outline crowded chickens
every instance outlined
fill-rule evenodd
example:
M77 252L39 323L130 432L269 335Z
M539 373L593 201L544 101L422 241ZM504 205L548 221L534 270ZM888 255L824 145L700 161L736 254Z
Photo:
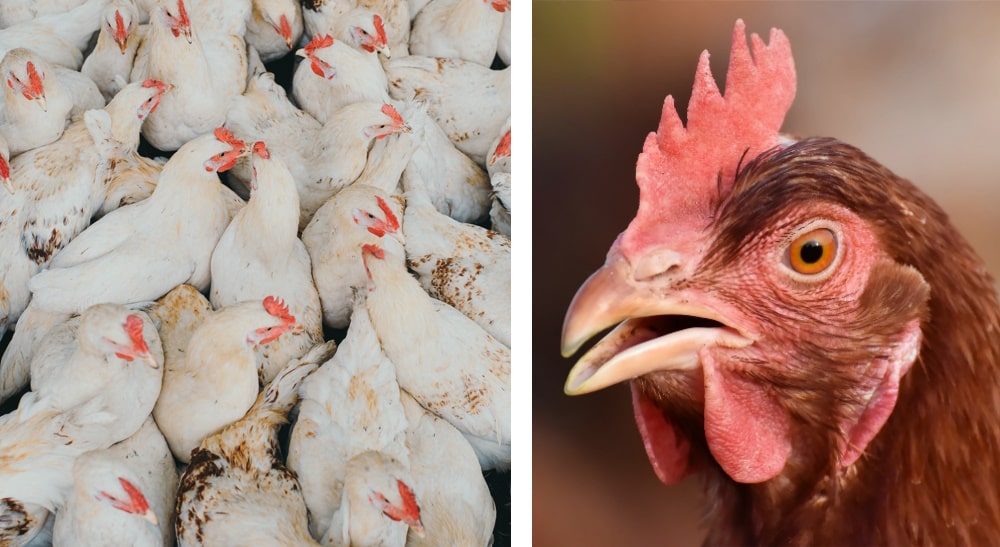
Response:
M510 543L511 396L510 275L510 1L453 0L17 0L0 4L0 361L0 545L497 545Z

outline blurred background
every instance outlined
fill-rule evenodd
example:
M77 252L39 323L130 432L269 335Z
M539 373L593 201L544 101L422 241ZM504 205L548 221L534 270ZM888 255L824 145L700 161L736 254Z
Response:
M792 45L798 77L797 98L783 125L786 132L803 136L833 136L856 146L935 197L982 256L995 277L1000 271L1000 38L1000 3L755 3L557 2L533 2L533 486L533 544L539 546L588 545L700 545L701 496L696 478L668 488L653 475L634 424L627 386L578 397L565 397L561 388L573 361L559 357L559 339L564 313L577 288L603 261L607 250L634 215L639 200L633 170L645 136L656 128L664 96L672 93L683 120L700 51L711 51L712 69L722 89L735 19L743 18L749 31L766 37L771 27L783 28Z

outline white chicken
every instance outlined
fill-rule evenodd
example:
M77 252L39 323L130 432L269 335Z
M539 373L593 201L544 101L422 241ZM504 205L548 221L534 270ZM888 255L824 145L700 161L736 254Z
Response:
M252 194L248 203L233 219L223 234L212 255L211 266L212 279L210 297L213 306L217 309L250 300L260 300L273 293L282 295L290 313L302 327L261 348L262 383L267 383L293 358L299 357L323 339L320 299L313 281L311 262L305 247L298 237L299 205L298 193L291 175L280 159L271 157L264 143L259 141L252 146Z
M403 56L409 55L409 46L411 22L409 3L404 0L357 0L358 7L380 15L383 20L383 26L392 55Z
M322 541L323 545L338 547L348 547L358 545L400 546L406 544L407 533L411 529L418 535L424 535L420 506L412 488L413 480L405 466L387 454L375 451L367 451L353 457L346 465L346 477L338 511L334 514L329 528Z
M0 193L0 208L8 218L17 218L16 222L0 223L0 271L5 272L0 280L0 329L12 326L27 305L30 296L28 279L48 263L52 257L86 227L104 199L104 179L96 176L102 160L87 125L101 114L107 114L113 138L122 148L133 151L138 147L140 122L154 109L167 89L161 82L150 81L144 84L133 84L125 89L101 112L90 111L90 115L73 123L58 141L22 154L11 163L12 194ZM6 377L7 350L4 354L1 376ZM86 306L71 310L80 313Z
M54 545L107 545L124 544L140 546L172 545L174 540L173 515L178 475L172 456L154 421L148 417L140 429L130 437L106 449L89 452L80 456L73 465L73 490L64 507L57 515L54 530Z
M438 211L458 221L474 223L483 221L489 212L491 188L489 179L485 171L465 154L458 150L441 128L427 113L423 104L406 104L404 112L413 129L413 139L420 143L405 171L410 177L418 177L424 181L427 195Z
M327 122L337 110L349 104L364 101L385 103L389 102L386 76L376 54L353 48L345 42L337 40L328 34L317 37L295 53L305 59L295 70L292 85L293 95L298 105L322 123Z
M208 317L194 330L186 347L166 362L162 390L152 413L175 457L182 462L190 461L192 451L207 437L243 417L257 397L259 390L259 363L255 353L255 346L265 345L297 327L296 319L280 299L268 295L266 299L229 306Z
M422 8L413 21L410 37L410 51L412 55L457 59L473 62L485 67L490 67L496 54L500 33L503 26L503 15L510 7L510 0L432 0Z
M331 34L335 39L342 41L355 48L372 54L379 53L386 59L391 58L391 51L382 16L377 12L360 6L350 10L332 21L332 27L318 34Z
M374 141L399 132L409 132L410 128L392 105L369 102L354 103L341 108L317 132L312 132L314 127L303 114L297 114L282 93L269 93L265 92L235 103L229 113L228 125L240 135L254 135L268 143L270 152L284 161L291 171L299 193L301 211L299 225L300 230L304 228L317 210L333 195L356 180L369 160L369 149ZM276 121L269 117L277 111L280 119Z
M287 464L299 477L304 498L310 514L310 529L314 537L320 537L329 529L333 515L340 507L349 462L354 456L370 450L381 452L404 464L409 461L405 445L406 419L400 401L400 392L395 377L395 369L382 352L363 302L363 294L355 300L354 311L346 337L331 360L325 363L301 385L298 417L290 437Z
M160 388L162 367L154 368L148 363L161 363L162 354L157 355L159 340L148 319L140 319L139 315L119 306L103 305L87 310L78 336L80 350L55 375L72 376L74 369L97 374L103 383L88 381L76 391L57 378L54 383L63 385L46 396L31 391L22 397L17 411L0 418L0 498L10 497L53 510L62 504L72 484L71 467L76 457L84 452L105 448L134 434L149 415ZM88 358L87 345L105 357Z
M420 502L421 516L426 532L424 537L410 535L407 546L467 545L486 545L491 542L496 518L496 507L488 486L483 477L478 459L465 437L452 425L425 410L405 391L400 395L408 424L406 432L407 446L410 456L410 471L413 481L413 488Z
M38 55L50 63L79 71L83 60L83 52L89 49L91 37L100 27L101 12L110 0L87 0L83 2L76 2L77 7L63 13L55 12L0 29L0 58L12 49L28 46ZM2 5L6 6L12 0L5 0ZM41 5L49 0L42 0Z
M442 59L413 55L383 62L389 82L390 97L401 100L415 98L424 100L428 106L428 112L438 123L458 149L467 154L481 166L485 165L487 151L510 115L511 98L510 91L510 67L495 71L478 64L457 59Z
M155 190L149 198L107 214L63 248L49 264L49 269L38 274L28 283L34 300L41 309L65 312L78 311L96 302L132 303L155 300L181 283L189 283L204 291L210 283L210 257L229 220L228 204L230 191L220 183L217 174L232 167L247 150L245 143L220 127L214 133L201 136L185 144L165 165Z
M264 62L271 62L284 56L292 50L303 34L304 26L301 9L297 0L253 0L252 15L247 25L246 38L247 43L255 48Z
M313 275L320 296L325 323L333 328L343 328L348 325L352 311L354 289L364 289L367 285L367 278L361 259L361 249L364 244L380 244L391 251L392 256L402 257L404 252L399 220L402 216L402 204L384 191L368 185L354 184L337 193L321 207L302 234L302 239L312 259ZM358 224L364 222L363 229L358 229ZM406 268L401 260L398 266ZM392 236L383 239L386 234Z
M81 316L56 325L47 332L31 363L31 389L38 397L52 401L52 405L64 410L100 396L104 390L128 387L119 397L132 397L135 409L146 408L150 410L159 395L163 376L163 351L155 328L145 315L114 304L99 304L87 309Z
M200 545L319 545L309 535L306 508L297 479L278 457L278 430L297 401L297 388L301 381L329 356L330 342L310 351L303 359L294 361L269 384L243 418L204 440L192 455L191 462L182 475L178 492L176 533L179 546Z
M384 352L396 366L398 385L411 394L421 405L458 428L472 445L483 469L508 469L510 464L510 350L457 310L428 296L418 281L399 265L399 258L377 245L365 244L361 255L370 280L366 305Z
M151 17L150 28L137 53L131 76L132 81L154 78L172 83L176 89L147 120L143 127L143 136L156 148L165 151L174 151L197 136L210 132L224 121L229 102L244 91L248 72L247 53L243 35L250 8L249 1L234 0L231 4L239 9L224 15L214 14L215 18L231 18L234 22L220 29L204 11L208 11L204 5L190 17L184 0L163 0ZM230 33L234 26L238 34Z
M304 179L308 170L307 166L294 162L298 158L295 146L282 146L282 142L308 142L314 140L322 128L322 124L310 115L298 108L288 100L285 89L275 82L274 74L269 72L258 72L249 79L246 92L241 96L234 98L227 115L226 125L238 135L249 140L261 138L271 143L271 151L282 157L296 180ZM230 174L230 182L241 196L248 197L251 174L248 158L236 163Z
M59 67L54 67L28 49L17 48L9 51L0 63L0 74L6 84L3 88L3 109L0 133L8 143L11 155L16 156L22 152L54 142L61 136L69 121L80 117L85 110L105 108L105 101L95 83L79 72Z
M406 204L403 225L407 263L429 295L454 307L507 347L511 346L511 243L506 236L474 225L456 221L438 212L426 196L422 183L413 177L404 177Z
M95 82L106 100L110 101L129 80L135 56L145 30L139 31L139 14L134 0L113 0L105 9L102 15L102 21L99 35L93 50L85 59L80 71Z
M318 36L331 35L337 40L369 53L380 52L385 59L391 56L391 49L382 15L378 12L360 6L352 0L343 1L335 0L322 3L313 1L303 1L303 10L306 32L303 37L303 42Z

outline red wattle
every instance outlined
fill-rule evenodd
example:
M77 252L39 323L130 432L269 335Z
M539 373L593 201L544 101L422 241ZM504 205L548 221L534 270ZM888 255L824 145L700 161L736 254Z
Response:
M791 443L789 437L789 417L787 412L757 384L731 373L717 368L712 358L703 352L701 360L705 379L705 433L710 452L723 469L733 480L743 483L757 483L766 481L780 474L791 452Z
M635 419L648 457L656 475L665 484L670 485L680 481L690 473L689 459L690 443L667 418L659 407L645 395L633 380L630 384Z

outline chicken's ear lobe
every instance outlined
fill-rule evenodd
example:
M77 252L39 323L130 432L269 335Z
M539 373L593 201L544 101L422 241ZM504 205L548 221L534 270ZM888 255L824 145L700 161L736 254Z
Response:
M920 273L913 268L884 259L874 265L859 303L860 310L858 321L864 331L872 334L871 339L883 347L885 351L869 365L862 391L871 394L856 418L842 425L843 438L840 456L841 466L851 466L862 454L867 446L884 425L895 407L901 378L908 372L918 356L922 340L921 326L928 314L930 288Z

